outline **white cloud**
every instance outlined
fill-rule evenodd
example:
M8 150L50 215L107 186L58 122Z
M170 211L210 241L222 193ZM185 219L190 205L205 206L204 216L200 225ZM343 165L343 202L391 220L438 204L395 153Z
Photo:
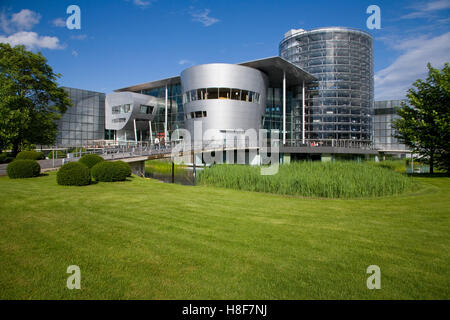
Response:
M0 35L0 43L8 43L12 46L21 45L25 45L29 49L37 49L41 48L52 49L63 49L64 47L59 43L59 39L57 37L45 36L40 36L35 32L21 31L14 34L7 36Z
M54 26L59 27L66 27L66 21L62 18L57 18L51 21L51 22Z
M190 60L184 59L180 60L179 60L178 64L181 65L190 65L194 64L194 62Z
M13 14L11 19L11 23L15 25L18 30L28 30L32 29L34 25L38 24L41 18L41 15L28 9L22 9L20 12Z
M429 61L435 68L441 68L444 63L449 61L450 55L450 32L431 38L422 37L418 39L409 39L401 42L394 48L402 51L402 54L388 67L379 71L375 74L375 100L396 99L403 99L406 95L407 89L410 88L413 82L420 78L425 78L427 74L427 69L426 65Z
M141 8L146 8L152 4L155 0L146 0L148 1L142 0L131 0L132 3L137 6ZM130 0L125 0L128 2L130 2Z
M41 18L41 15L35 12L28 9L23 9L16 13L12 14L10 19L3 11L0 15L0 25L5 33L13 33L11 32L30 30L34 27L34 25L38 24Z
M76 50L72 50L72 55L76 57L78 56L78 52Z
M220 21L219 19L212 17L209 16L210 12L210 10L209 9L205 9L202 11L195 12L191 10L190 15L192 16L192 20L195 21L202 23L203 25L207 27L212 25Z
M434 12L436 11L449 9L450 7L450 0L434 0L436 1L432 1L425 3L421 3L413 7L416 10L412 12L401 17L403 19L407 19L426 18L431 17Z

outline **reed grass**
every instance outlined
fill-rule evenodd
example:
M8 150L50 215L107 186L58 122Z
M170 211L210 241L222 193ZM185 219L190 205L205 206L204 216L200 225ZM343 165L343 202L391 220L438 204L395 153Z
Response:
M407 176L386 168L366 163L349 162L294 162L290 164L280 165L278 174L270 176L264 176L260 174L260 167L239 165L216 165L199 172L197 182L199 184L242 190L288 195L295 195L309 197L342 198L359 198L398 195L412 187L412 179Z

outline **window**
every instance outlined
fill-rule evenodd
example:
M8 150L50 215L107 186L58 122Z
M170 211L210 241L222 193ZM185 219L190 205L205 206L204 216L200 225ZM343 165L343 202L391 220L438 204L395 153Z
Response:
M207 116L207 111L194 111L196 112L191 112L187 114L186 115L186 119L189 119L202 118Z
M198 100L202 100L207 99L207 93L206 89L197 89L197 98Z
M113 119L112 122L115 123L121 123L126 121L126 118L115 118L117 119Z
M207 99L218 99L218 90L220 89L216 88L207 88Z
M260 99L260 93L255 92L251 91L238 89L234 88L202 88L200 89L188 91L184 94L184 103L188 103L192 101L210 99L228 99L244 101L248 102L259 103Z
M143 114L151 114L153 112L154 108L153 106L143 105L141 103L139 112Z
M188 101L194 101L198 100L197 95L197 90L191 90L190 93L190 100Z
M241 100L244 101L249 101L249 91L245 90L242 90L241 95Z
M230 99L230 88L219 88L219 99Z
M241 90L239 89L231 89L231 99L236 100L240 100L241 92Z
M116 114L127 113L131 111L131 105L129 104L124 104L126 105L113 106L112 109L112 114Z

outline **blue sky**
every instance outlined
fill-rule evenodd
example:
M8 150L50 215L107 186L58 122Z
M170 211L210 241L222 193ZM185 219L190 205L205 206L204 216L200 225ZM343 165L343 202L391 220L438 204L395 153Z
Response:
M130 85L177 75L191 65L216 62L235 63L265 57L278 55L278 45L286 31L293 28L309 29L327 26L342 26L358 28L370 32L374 38L375 96L377 100L403 98L408 87L413 81L426 75L426 65L428 61L439 67L450 58L450 0L412 1L318 1L234 1L216 0L212 1L124 0L22 0L0 0L0 42L25 45L34 51L41 51L48 59L55 72L61 73L60 85L105 92ZM74 4L81 8L81 30L69 30L65 25L67 7ZM366 26L367 15L366 8L373 3L381 8L381 30L368 30Z

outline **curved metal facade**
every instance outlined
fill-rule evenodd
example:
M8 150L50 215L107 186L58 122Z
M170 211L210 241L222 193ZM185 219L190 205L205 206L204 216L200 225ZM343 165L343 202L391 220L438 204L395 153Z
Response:
M307 89L306 99L305 126L306 138L310 140L323 140L342 139L370 143L372 139L372 123L374 86L373 81L373 52L372 37L367 33L359 30L339 27L313 29L309 31L301 30L293 30L286 34L279 47L281 57L307 71L319 80ZM301 118L301 110L297 110L295 116ZM293 133L298 136L298 128Z
M187 69L181 73L181 77L186 129L194 134L194 122L202 120L203 132L207 130L216 131L215 137L225 137L225 132L238 132L252 128L258 131L261 127L261 121L264 113L266 101L266 92L268 85L268 77L260 71L249 67L231 64L216 63L195 66ZM240 98L233 99L238 93ZM197 94L193 99L190 94Z
M165 107L164 100L151 96L130 92L115 92L106 95L105 104L105 128L109 130L117 130L117 140L124 141L135 140L138 134L138 141L147 141L154 138L150 136L150 122L159 114L164 112Z

